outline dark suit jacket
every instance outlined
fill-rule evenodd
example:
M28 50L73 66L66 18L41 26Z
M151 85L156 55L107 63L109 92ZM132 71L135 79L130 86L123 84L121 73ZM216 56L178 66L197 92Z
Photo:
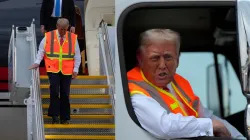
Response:
M76 14L75 9L74 0L62 0L62 16L63 18L67 18L69 21L70 26L71 26L75 27L76 21ZM45 28L48 24L52 24L50 22L51 16L53 12L54 4L54 0L43 0L40 12L40 25L45 25Z

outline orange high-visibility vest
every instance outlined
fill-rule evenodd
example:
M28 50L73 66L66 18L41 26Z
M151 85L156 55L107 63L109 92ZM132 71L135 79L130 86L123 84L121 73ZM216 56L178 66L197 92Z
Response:
M69 32L66 32L64 42L61 47L59 39L56 33L57 29L53 31L47 32L45 35L45 42L46 42L44 47L46 55L45 53L44 57L46 69L47 72L57 73L61 71L63 75L72 75L74 67L74 62L75 48L77 39L77 35L74 34Z
M192 116L199 117L198 110L200 101L198 97L194 94L189 82L179 75L177 74L174 75L174 79L171 83L172 86L177 96L181 99L179 100L178 100L170 93L154 85L146 79L143 73L139 67L135 67L127 73L128 79L128 83L130 94L131 96L135 94L142 94L146 96L154 98L160 105L168 111L176 114L180 113L184 116ZM180 104L180 101L184 105L184 109Z

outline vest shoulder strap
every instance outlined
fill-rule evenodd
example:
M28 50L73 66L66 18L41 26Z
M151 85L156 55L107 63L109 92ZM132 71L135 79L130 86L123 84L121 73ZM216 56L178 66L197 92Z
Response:
M129 81L128 84L129 86L130 96L133 96L135 94L141 94L147 96L151 97L150 96L150 95L146 90L142 88L138 85L133 82L134 81Z
M183 93L185 94L182 94L186 97L190 98L190 100L193 100L198 98L199 100L199 97L195 95L191 86L188 80L187 80L183 77L177 74L175 74L174 81L175 85L179 86L177 88Z

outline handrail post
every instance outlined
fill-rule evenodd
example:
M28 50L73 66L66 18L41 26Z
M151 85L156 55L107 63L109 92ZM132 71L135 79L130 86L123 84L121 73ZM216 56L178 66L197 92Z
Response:
M115 81L114 76L114 64L112 60L113 60L111 55L112 53L110 47L109 41L108 38L108 34L106 26L106 24L102 21L99 26L99 32L98 34L100 46L101 49L100 50L102 53L102 55L101 55L103 59L100 61L103 61L104 65L104 70L107 77L107 81L109 86L108 92L111 96L111 100L113 109L113 114L115 114L115 98L114 85ZM111 66L111 70L110 68Z
M39 68L31 70L31 88L32 92L30 92L30 96L29 98L31 102L32 100L32 108L31 112L32 116L32 130L31 130L33 135L32 135L34 140L45 140L44 133L42 109L42 105L40 97L40 79ZM31 53L31 59L33 62L36 58L37 52L36 35L35 24L35 19L32 19L31 25L30 26L32 38ZM30 111L29 109L28 111Z

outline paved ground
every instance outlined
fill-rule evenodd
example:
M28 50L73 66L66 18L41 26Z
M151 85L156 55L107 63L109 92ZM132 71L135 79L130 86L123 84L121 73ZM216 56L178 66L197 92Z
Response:
M1 114L0 112L0 135L2 140L27 140L27 121L26 108L15 108L1 107L0 110Z

